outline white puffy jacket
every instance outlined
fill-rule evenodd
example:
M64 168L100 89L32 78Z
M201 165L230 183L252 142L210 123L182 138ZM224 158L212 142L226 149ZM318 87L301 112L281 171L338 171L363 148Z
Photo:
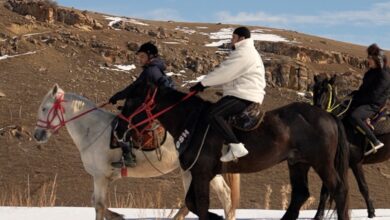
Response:
M232 51L228 58L224 61L213 71L208 74L201 82L203 86L213 86L222 85L224 96L232 96L258 103L262 103L264 98L265 92L264 90L266 85L265 76L265 69L261 58L258 52L254 46L254 41L250 38L237 42L235 45L235 50Z

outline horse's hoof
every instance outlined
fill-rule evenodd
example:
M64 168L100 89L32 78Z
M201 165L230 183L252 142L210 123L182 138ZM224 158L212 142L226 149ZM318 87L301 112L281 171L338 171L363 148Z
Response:
M224 218L223 217L211 212L209 212L209 219L214 220L223 220Z
M371 213L370 211L368 214L368 218L372 218L376 217L375 213L373 212Z
M123 215L117 213L109 210L107 210L105 216L106 219L109 220L125 220L125 217L124 219Z

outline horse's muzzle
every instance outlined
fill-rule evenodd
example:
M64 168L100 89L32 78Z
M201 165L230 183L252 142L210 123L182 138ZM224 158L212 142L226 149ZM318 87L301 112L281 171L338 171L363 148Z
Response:
M39 143L43 143L47 142L48 139L48 135L46 130L36 128L34 134L34 139Z

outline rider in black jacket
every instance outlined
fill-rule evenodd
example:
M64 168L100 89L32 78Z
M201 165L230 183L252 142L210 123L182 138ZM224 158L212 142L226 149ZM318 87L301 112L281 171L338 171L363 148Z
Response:
M172 87L170 80L168 78L163 71L167 68L164 63L159 57L158 54L158 50L156 46L149 42L142 45L137 52L137 57L140 63L143 67L143 70L139 77L131 84L121 91L118 92L109 99L109 103L114 104L119 100L125 99L125 103L121 113L123 116L127 117L141 104L143 100L139 98L134 96L134 91L147 88L147 83L149 82L161 85ZM120 145L123 151L123 156L124 162L126 166L134 167L136 165L135 160L131 153L131 143L127 142L126 137L123 137L128 127L128 123L122 119L119 118L117 127L115 131ZM113 166L118 167L122 165L121 161L112 163Z
M390 90L390 73L389 68L387 65L387 59L383 51L375 44L373 44L367 48L369 70L365 73L362 84L357 91L352 92L353 97L352 106L354 109L350 115L350 121L355 125L361 128L371 143L373 149L368 152L372 153L385 145L377 139L372 131L365 122L366 119L372 116L380 110L380 108L384 106L388 97Z

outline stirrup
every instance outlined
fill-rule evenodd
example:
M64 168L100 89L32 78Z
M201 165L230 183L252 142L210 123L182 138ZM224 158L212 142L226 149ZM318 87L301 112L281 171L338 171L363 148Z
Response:
M381 142L377 145L376 146L372 146L374 145L370 142L370 143L372 147L373 148L363 154L366 156L367 156L373 153L374 154L381 148L385 145Z
M135 158L131 155L131 156L129 155L127 160L125 160L123 156L122 156L120 161L112 162L111 165L112 166L116 168L129 167L134 167L136 166L136 162Z

